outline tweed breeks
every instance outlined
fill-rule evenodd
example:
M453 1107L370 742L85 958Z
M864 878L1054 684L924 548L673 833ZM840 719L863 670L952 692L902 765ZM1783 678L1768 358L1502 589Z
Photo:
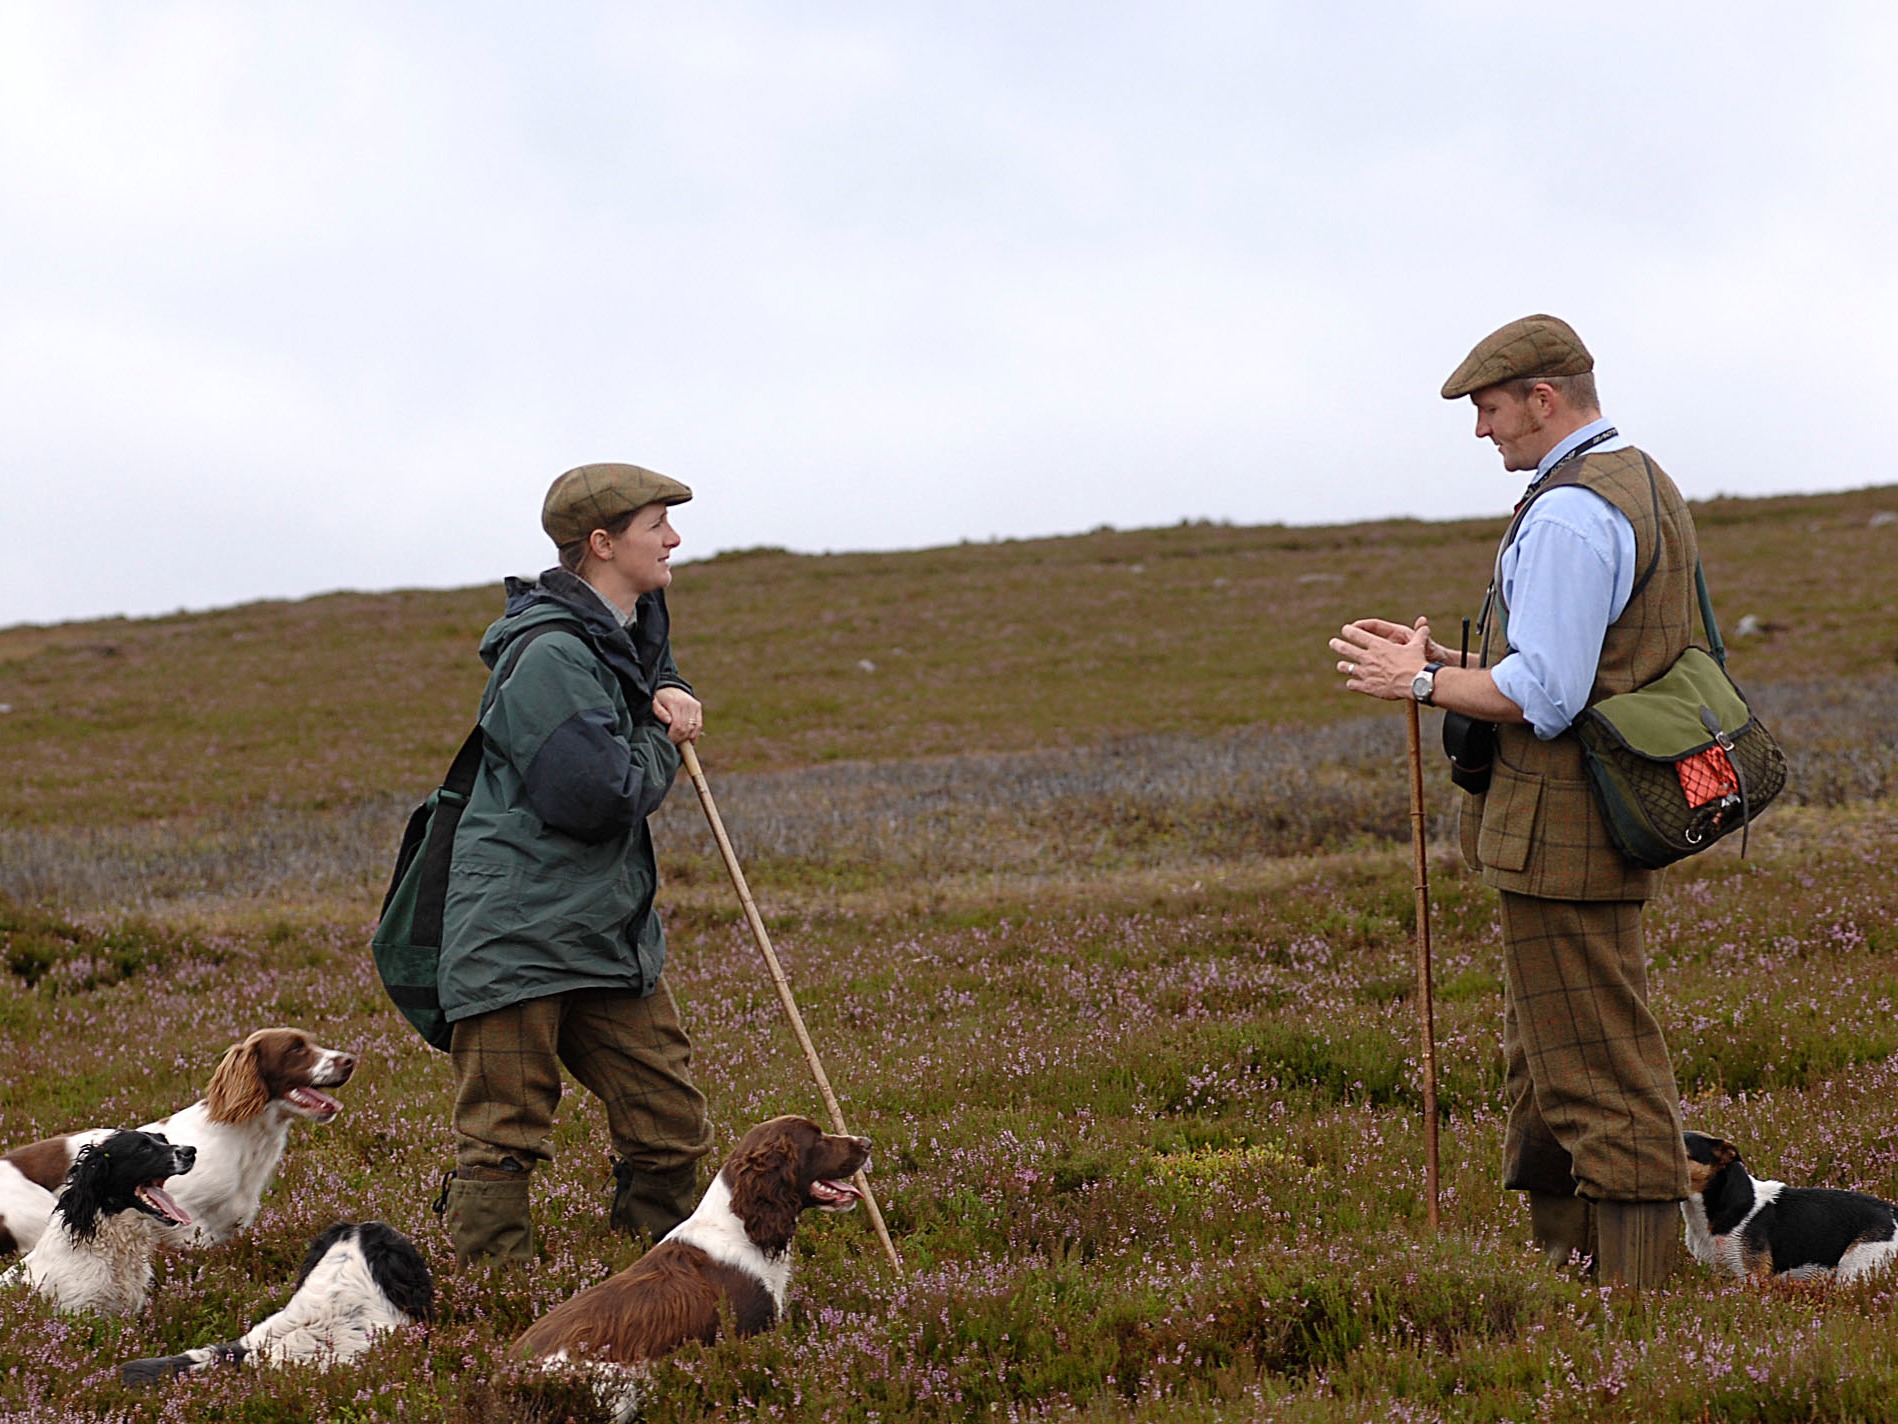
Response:
M1647 1004L1640 901L1554 901L1505 892L1501 895L1506 983L1504 1040L1508 1113L1504 1149L1504 1186L1514 1189L1623 1202L1673 1201L1686 1197L1687 1181L1678 1091L1662 1033Z
M690 1046L664 978L647 998L628 991L585 989L528 1000L455 1022L451 1054L456 1090L454 1120L457 1166L498 1168L510 1158L526 1169L553 1156L550 1135L561 1090L561 1064L604 1105L614 1150L641 1171L659 1172L695 1161L711 1149L711 1129L705 1101L690 1076Z

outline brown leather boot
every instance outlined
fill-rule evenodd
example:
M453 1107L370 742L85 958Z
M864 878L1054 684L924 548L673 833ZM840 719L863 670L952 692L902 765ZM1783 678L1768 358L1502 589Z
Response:
M1599 1247L1597 1258L1600 1281L1639 1290L1657 1288L1666 1282L1676 1263L1682 1230L1680 1207L1676 1202L1601 1202L1595 1204Z
M1528 1198L1533 1241L1550 1265L1559 1268L1567 1266L1572 1257L1596 1258L1598 1251L1594 1204L1579 1196L1529 1192Z

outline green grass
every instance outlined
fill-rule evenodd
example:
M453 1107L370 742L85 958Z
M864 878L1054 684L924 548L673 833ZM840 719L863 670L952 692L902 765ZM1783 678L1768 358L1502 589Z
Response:
M874 1185L906 1265L892 1272L860 1214L802 1228L790 1319L768 1336L686 1349L657 1369L649 1420L1884 1420L1898 1391L1898 1278L1832 1291L1754 1286L1686 1267L1668 1290L1630 1299L1548 1271L1526 1247L1522 1205L1498 1187L1501 980L1495 902L1450 850L1449 793L1433 765L1429 784L1444 1233L1426 1227L1401 716L1373 714L1331 689L1322 633L1364 602L1454 609L1493 526L1396 524L1313 531L1186 528L826 561L762 552L680 570L681 657L720 719L706 755L779 951L853 1127L876 1140ZM124 1322L60 1318L20 1291L0 1291L0 1420L595 1419L588 1400L513 1365L506 1347L526 1322L630 1257L606 1226L605 1126L585 1094L568 1095L535 1197L545 1256L529 1274L457 1271L428 1204L450 1155L447 1070L381 998L364 949L402 809L453 750L480 678L468 658L489 594L350 596L143 623L0 631L8 812L0 840L0 1143L87 1123L145 1121L190 1100L227 1044L265 1023L298 1022L363 1056L336 1124L298 1130L256 1227L213 1251L164 1260L147 1314ZM1745 861L1731 842L1673 872L1646 919L1655 998L1692 1125L1738 1141L1757 1174L1898 1196L1889 1104L1898 1096L1898 776L1888 584L1867 520L1891 492L1701 506L1722 606L1784 625L1735 655L1796 761L1795 791L1758 826ZM228 1375L137 1395L114 1382L118 1361L230 1338L281 1303L307 1240L333 1219L376 1216L414 1235L437 1271L441 1318L345 1369ZM658 819L672 965L722 1149L763 1115L820 1108L688 794ZM991 673L1019 692L1014 715L994 716ZM1136 608L1157 630L1138 650L1120 641Z

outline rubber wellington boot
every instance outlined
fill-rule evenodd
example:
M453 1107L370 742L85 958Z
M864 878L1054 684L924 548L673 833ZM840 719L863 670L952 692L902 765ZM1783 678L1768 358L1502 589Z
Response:
M1580 1196L1530 1192L1528 1198L1533 1240L1551 1266L1565 1267L1575 1255L1592 1259L1598 1252L1594 1204Z
M1656 1288L1665 1283L1676 1263L1682 1228L1680 1208L1675 1202L1601 1202L1595 1203L1599 1244L1597 1258L1599 1278L1603 1283L1626 1286L1638 1290Z
M613 1169L615 1191L610 1213L611 1226L633 1237L657 1242L691 1214L698 1196L698 1170L696 1161L663 1170L640 1169L624 1159L616 1158Z
M535 1256L527 1174L481 1168L463 1168L445 1182L441 1201L444 1218L459 1264L508 1261L532 1261Z

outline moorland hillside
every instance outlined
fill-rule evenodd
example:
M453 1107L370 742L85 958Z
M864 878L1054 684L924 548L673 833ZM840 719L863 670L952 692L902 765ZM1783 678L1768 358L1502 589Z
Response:
M733 554L680 567L671 598L679 661L710 707L705 763L847 1114L876 1144L874 1183L905 1263L893 1272L859 1217L806 1222L789 1320L773 1334L684 1351L655 1373L649 1420L1882 1420L1898 1390L1898 1277L1830 1291L1741 1283L1689 1265L1668 1290L1631 1301L1548 1269L1525 1247L1521 1203L1498 1188L1501 981L1494 899L1450 849L1454 796L1433 754L1427 780L1443 1145L1443 1234L1425 1226L1403 713L1339 693L1324 639L1351 615L1428 613L1443 634L1479 600L1497 521L1294 529L1196 525L878 555ZM269 1023L297 1023L363 1056L334 1125L300 1129L253 1231L195 1258L161 1258L151 1307L129 1321L63 1318L17 1289L0 1289L0 1421L594 1420L584 1392L522 1373L507 1344L538 1313L630 1259L605 1222L606 1134L591 1102L570 1094L535 1191L543 1258L524 1275L457 1271L429 1205L449 1156L447 1070L388 1007L364 951L396 833L464 733L483 677L472 651L499 589L323 597L166 618L0 628L0 1147L76 1126L148 1120L191 1100L228 1044ZM1757 1174L1898 1196L1898 930L1898 487L1831 495L1703 502L1694 509L1735 672L1788 748L1794 779L1741 854L1731 841L1675 870L1647 916L1652 986L1692 1125L1739 1141ZM656 817L675 985L724 1149L758 1117L820 1108L687 790ZM230 1372L146 1394L118 1385L116 1363L232 1338L282 1302L308 1239L336 1218L389 1220L423 1245L441 1285L439 1320L337 1371Z

